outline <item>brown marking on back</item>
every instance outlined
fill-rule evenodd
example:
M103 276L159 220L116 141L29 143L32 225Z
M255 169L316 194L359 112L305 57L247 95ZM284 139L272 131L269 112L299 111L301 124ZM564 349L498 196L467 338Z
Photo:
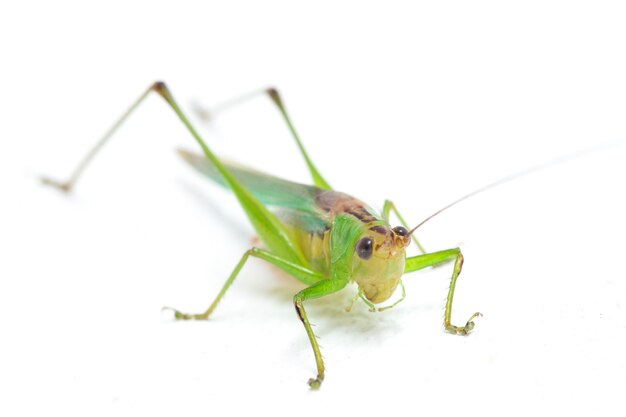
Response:
M380 225L376 225L378 226L374 226L369 229L370 230L380 234L386 235L388 232L388 228L384 226Z
M351 214L364 223L370 223L376 221L377 219L366 210L364 206L358 206L346 211L347 214Z
M333 215L343 214L343 213L352 215L364 223L368 224L379 220L366 209L366 205L361 201L344 193L319 189L315 197L316 205L322 210Z

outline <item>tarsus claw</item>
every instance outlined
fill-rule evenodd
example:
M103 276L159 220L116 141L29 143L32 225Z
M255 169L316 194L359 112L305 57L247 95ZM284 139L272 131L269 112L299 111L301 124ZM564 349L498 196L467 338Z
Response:
M311 389L313 390L317 390L320 388L322 381L319 377L315 378L310 378L308 381L308 383Z
M469 319L464 327L459 327L448 324L445 326L447 331L454 334L465 335L469 334L473 329L475 327L475 323L472 321L477 317L482 317L482 314L479 312L475 312Z

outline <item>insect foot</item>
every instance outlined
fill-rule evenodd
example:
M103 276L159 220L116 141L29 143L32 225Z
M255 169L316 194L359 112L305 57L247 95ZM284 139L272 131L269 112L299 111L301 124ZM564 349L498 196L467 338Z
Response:
M324 377L323 375L319 375L315 378L310 378L308 381L308 383L311 389L314 390L318 390L321 386Z
M41 182L45 185L53 187L61 191L69 194L72 188L72 184L69 182L60 182L45 176L41 178Z
M177 310L170 307L163 307L162 311L170 311L174 313L174 318L177 320L206 320L208 319L208 315L204 314L191 314L183 313Z
M446 331L453 334L461 335L465 335L469 334L474 327L475 327L474 318L483 316L480 312L475 312L469 319L464 327L454 326L448 323L445 324Z

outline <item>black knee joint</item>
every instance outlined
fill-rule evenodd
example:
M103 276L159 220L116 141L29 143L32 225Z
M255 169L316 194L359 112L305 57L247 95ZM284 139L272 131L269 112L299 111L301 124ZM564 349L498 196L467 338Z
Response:
M301 305L300 305L296 302L295 304L294 302L295 309L298 316L303 323L304 323L304 317L301 310Z

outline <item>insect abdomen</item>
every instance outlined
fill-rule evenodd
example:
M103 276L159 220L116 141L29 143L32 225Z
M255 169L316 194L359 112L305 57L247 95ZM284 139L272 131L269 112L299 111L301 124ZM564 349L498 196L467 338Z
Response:
M313 269L325 275L328 275L330 268L330 228L320 232L312 232L296 229L295 232L297 237L297 241L304 255L309 261Z

